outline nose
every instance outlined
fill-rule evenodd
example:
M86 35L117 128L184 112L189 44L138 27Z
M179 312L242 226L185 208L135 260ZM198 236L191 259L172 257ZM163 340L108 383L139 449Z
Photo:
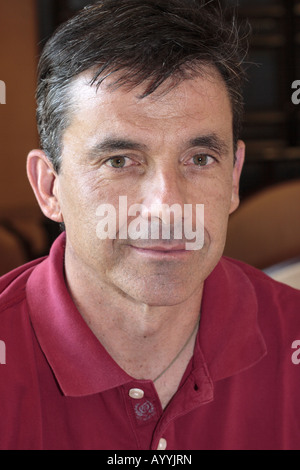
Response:
M155 173L145 186L143 202L142 200L143 209L141 214L143 218L150 220L154 217L159 219L164 223L175 223L181 221L185 202L185 184L181 175L176 172L176 169L160 169Z

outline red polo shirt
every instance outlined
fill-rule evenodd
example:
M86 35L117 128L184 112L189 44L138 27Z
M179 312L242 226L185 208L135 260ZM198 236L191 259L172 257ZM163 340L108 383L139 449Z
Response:
M136 380L129 376L115 363L90 330L75 307L66 287L63 267L65 235L56 240L48 257L23 266L3 277L0 282L0 340L5 349L0 366L0 449L64 449L153 450L158 448L170 450L221 449L300 449L300 366L292 358L296 351L291 347L300 337L300 292L275 282L259 271L237 261L222 259L205 283L200 325L194 355L187 368L178 391L163 412L153 384L150 380Z

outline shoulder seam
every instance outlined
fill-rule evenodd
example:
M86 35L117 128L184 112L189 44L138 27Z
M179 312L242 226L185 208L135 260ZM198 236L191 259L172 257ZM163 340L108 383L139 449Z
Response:
M0 300L0 315L4 311L18 304L23 300L25 300L26 296L25 291L26 293L26 288L24 287L20 293L15 297L6 302L3 302L3 304Z

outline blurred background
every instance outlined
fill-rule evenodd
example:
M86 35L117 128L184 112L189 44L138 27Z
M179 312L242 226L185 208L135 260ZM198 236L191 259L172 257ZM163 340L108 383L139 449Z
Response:
M292 83L300 78L300 0L223 0L224 5L237 8L239 19L248 19L252 27L248 72L249 81L245 89L246 113L242 138L247 142L247 157L241 181L241 205L237 212L231 216L228 231L228 239L225 254L274 273L274 267L285 267L296 272L300 255L300 105L292 104ZM42 47L59 24L66 20L92 0L0 0L0 79L6 83L6 105L0 105L1 170L0 175L0 275L27 261L47 253L52 242L59 233L58 226L42 217L26 177L25 166L27 152L39 145L35 119L35 101L36 69Z

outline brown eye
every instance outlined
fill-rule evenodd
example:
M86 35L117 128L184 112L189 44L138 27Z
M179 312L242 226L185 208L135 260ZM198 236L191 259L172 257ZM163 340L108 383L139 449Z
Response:
M193 157L193 161L195 165L200 166L206 166L208 163L209 156L204 154L198 154Z
M112 168L118 168L116 169L123 168L126 164L126 157L121 156L119 157L114 157L109 160L110 166L114 167Z

